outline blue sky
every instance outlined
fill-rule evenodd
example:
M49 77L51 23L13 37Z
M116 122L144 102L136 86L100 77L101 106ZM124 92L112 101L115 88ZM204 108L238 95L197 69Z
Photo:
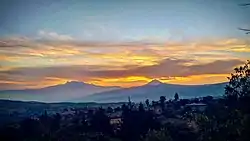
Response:
M162 40L170 39L175 40L205 38L214 38L243 37L243 33L237 30L238 27L245 27L249 26L250 20L248 13L250 13L250 8L244 8L237 5L246 2L242 0L194 0L190 1L186 0L159 0L149 1L129 0L125 1L109 0L74 0L70 1L64 0L2 0L0 6L1 15L0 32L1 36L14 35L19 35L32 36L36 35L39 30L46 30L68 35L81 40L141 40L151 38Z
M116 85L126 87L142 85L154 79L160 80L168 83L185 84L203 84L225 82L235 66L242 65L250 56L250 37L237 28L250 28L250 7L243 7L238 5L244 3L250 3L250 0L87 0L0 0L0 89L12 89L37 88L59 84L74 80L106 86L112 86Z

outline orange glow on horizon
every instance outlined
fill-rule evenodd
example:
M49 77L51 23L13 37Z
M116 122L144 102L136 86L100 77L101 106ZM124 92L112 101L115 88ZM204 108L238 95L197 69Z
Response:
M75 80L102 86L112 86L131 87L143 85L149 82L153 79L157 79L165 83L189 85L206 84L226 82L229 74L208 74L211 73L229 73L236 66L248 59L246 54L250 52L247 44L250 40L237 39L213 40L215 41L206 40L202 41L180 42L153 43L149 44L143 42L133 43L129 43L123 42L114 44L108 43L101 43L95 42L87 43L76 40L68 42L55 41L47 42L38 42L32 38L15 46L15 51L11 45L20 41L10 40L11 46L12 48L7 47L0 49L0 58L1 84L0 89L39 88L66 83L68 81ZM154 76L165 76L167 77L154 78ZM33 48L26 47L27 45L37 47ZM8 42L0 38L0 42Z
M227 82L227 77L231 75L228 74L205 74L201 75L196 75L184 77L180 77L160 78L154 78L164 83L174 84L191 85L196 85L209 84L218 83ZM91 81L87 83L89 83L97 85L106 86L118 86L127 88L128 87L140 86L145 84L153 80L152 78L143 77L137 76L128 76L130 77L120 78L101 79L98 81Z

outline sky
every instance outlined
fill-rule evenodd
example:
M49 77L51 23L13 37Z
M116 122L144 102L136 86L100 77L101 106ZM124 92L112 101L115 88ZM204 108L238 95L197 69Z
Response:
M167 83L188 85L226 82L228 77L235 67L240 65L250 58L250 36L237 28L250 28L250 7L239 6L239 4L250 2L249 0L156 0L128 0L124 1L112 0L18 0L0 0L0 90L13 89L39 88L64 83L68 81L79 81L104 86L114 86L129 87L142 85L154 79Z

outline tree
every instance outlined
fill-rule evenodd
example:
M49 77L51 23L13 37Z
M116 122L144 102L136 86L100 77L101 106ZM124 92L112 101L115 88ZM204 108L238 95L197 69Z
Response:
M121 108L121 109L123 113L124 114L125 114L129 113L131 109L129 109L129 107L127 105L123 104Z
M156 101L152 101L152 105L154 108L157 104L157 102Z
M175 93L174 99L176 100L174 101L178 101L179 100L179 96L178 93Z
M241 66L234 69L235 72L231 74L231 77L228 77L229 81L229 83L226 87L226 91L225 92L226 96L235 96L233 97L238 98L243 97L250 96L250 61L248 60L245 64L244 66Z
M164 110L165 106L166 97L164 96L160 96L160 103L163 110Z
M250 34L250 29L240 28L237 29L244 31L245 33L246 34Z
M113 113L113 111L114 111L112 107L108 107L107 109L107 113Z
M53 127L51 127L53 131L55 131L59 129L60 129L61 115L58 113L56 113L53 117L52 121L52 125L51 126Z
M99 108L92 117L90 122L91 128L93 131L98 132L104 133L107 134L111 134L113 130L111 124L110 126L110 121L109 117L105 114L105 110L101 108Z
M225 89L226 103L230 110L229 112L231 118L227 119L232 123L233 120L234 125L233 125L235 130L236 128L238 132L239 130L240 135L238 135L241 140L245 140L249 139L250 128L248 125L250 122L250 104L249 106L250 100L250 62L249 60L242 66L238 67L234 69L234 73L231 74L231 77L228 77L229 81L229 83L226 87Z
M244 109L245 112L249 112L250 108L249 104L250 100L250 61L248 60L245 64L244 66L241 66L234 69L235 72L231 74L231 77L228 77L229 81L229 84L226 86L225 91L225 95L227 99L227 102L228 106L235 108L239 108L242 110Z
M240 30L245 32L245 34L250 34L250 29L248 28L237 28ZM250 3L241 3L243 4L239 4L239 6L246 7L246 6L250 6Z
M239 6L250 6L250 3L245 3L243 4L239 4Z
M145 111L142 103L140 103L139 106L138 110L134 109L135 110L131 110L125 105L122 106L123 111L121 119L122 119L121 126L119 131L118 134L122 139L124 141L138 141L141 137L147 133L149 129L154 129L158 128L159 124L158 123L154 117L154 114L150 111Z
M150 104L149 99L146 99L145 103L147 106L148 109Z
M117 112L121 111L121 107L117 106L119 107L114 108L114 111Z
M43 134L48 135L42 126L39 125L39 121L28 118L20 122L20 126L19 131L21 135L21 139L20 137L19 140L23 139L27 139L34 140L42 137L41 135Z
M142 103L140 103L139 106L139 108L138 108L140 112L144 112L145 111L144 107Z
M242 66L238 67L234 69L234 73L231 74L231 77L228 77L229 81L228 85L225 88L225 99L222 101L217 102L219 103L214 103L206 109L205 115L201 114L195 115L195 120L197 124L198 122L200 133L200 140L204 141L219 140L224 140L233 141L237 140L242 141L248 141L249 137L250 130L248 125L250 122L249 106L250 98L250 61L248 61ZM202 100L209 101L210 97L209 99L208 97Z

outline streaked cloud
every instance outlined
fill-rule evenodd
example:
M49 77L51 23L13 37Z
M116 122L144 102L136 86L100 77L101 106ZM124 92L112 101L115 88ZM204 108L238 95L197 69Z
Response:
M53 32L49 32L44 30L40 30L38 33L39 36L44 39L51 40L60 40L64 41L73 40L73 39L74 38L69 35L57 34L59 33Z
M113 67L111 66L104 66L106 67L98 66L67 66L49 67L19 68L0 72L1 79L11 82L12 81L19 82L37 82L46 81L44 78L56 78L59 80L76 80L105 85L111 85L115 84L123 86L134 86L138 84L141 84L155 78L165 80L169 80L166 82L177 82L181 83L183 79L186 84L191 84L195 82L191 81L194 77L196 81L195 84L199 82L196 76L200 76L200 81L205 82L202 76L209 75L227 76L224 74L229 74L233 68L233 67L243 63L243 61L235 60L221 61L217 61L210 63L198 65L194 65L186 66L185 63L193 60L176 60L166 59L158 64L149 66L144 66L142 67L138 66L134 68L127 69L121 70L106 70L102 68ZM43 86L44 82L38 85Z
M249 40L230 39L218 40L211 40L178 42L166 41L165 43L149 41L105 42L90 42L71 39L66 35L61 35L44 31L39 33L47 37L51 37L51 39L42 38L14 37L8 37L0 39L0 65L1 63L0 75L2 87L0 89L7 88L18 88L23 87L27 88L34 87L43 87L53 84L62 83L68 80L78 80L103 85L118 85L127 87L131 86L140 85L147 82L152 79L156 78L170 83L193 84L225 81L226 77L235 66L242 64L245 60L249 59ZM238 54L245 53L245 55Z

